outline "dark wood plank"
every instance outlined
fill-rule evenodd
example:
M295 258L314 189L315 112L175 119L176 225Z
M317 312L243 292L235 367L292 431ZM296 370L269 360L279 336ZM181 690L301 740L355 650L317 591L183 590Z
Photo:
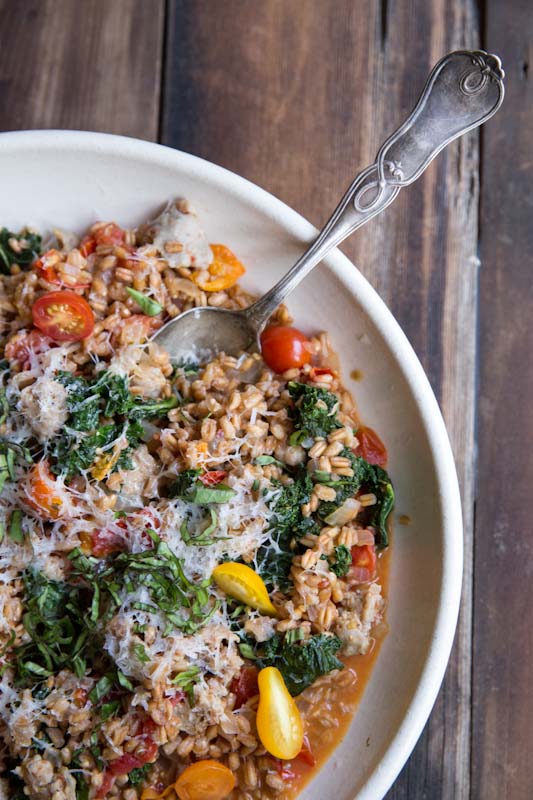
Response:
M396 126L415 101L430 67L448 49L478 44L478 25L474 0L435 0L431 4L418 0L387 5L356 0L290 0L265 0L261 3L231 0L225 2L170 0L162 141L221 164L266 187L320 226L333 207L351 176L374 158L377 144ZM443 690L422 740L390 795L391 799L441 798L459 800L469 796L471 606L472 598L472 537L476 302L477 178L477 139L474 135L443 154L421 182L406 192L380 223L367 226L342 247L385 297L417 349L441 402L456 451L465 507L466 539L466 577L463 610L454 654Z
M152 139L157 138L164 13L164 0L83 0L0 0L0 88L2 99L0 107L0 130L32 128L68 128L104 131Z
M476 799L494 798L531 799L533 790L533 694L531 690L531 655L533 651L533 631L530 608L533 567L531 536L531 488L533 481L531 397L533 393L531 353L533 349L531 255L533 248L533 229L531 223L533 164L531 133L533 125L533 93L532 70L533 12L529 0L514 0L510 5L488 0L486 14L486 44L501 55L506 73L506 99L498 116L487 125L483 133L480 302L479 469L476 514L474 652L473 756L472 797Z

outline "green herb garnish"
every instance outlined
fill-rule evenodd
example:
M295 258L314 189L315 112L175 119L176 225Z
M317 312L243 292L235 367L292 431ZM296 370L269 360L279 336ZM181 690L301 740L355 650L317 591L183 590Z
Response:
M161 313L163 309L162 305L153 299L134 289L127 286L126 291L139 306L145 315L152 317Z
M198 476L203 472L199 469L192 469L181 472L170 488L170 496L179 498L191 503L199 505L208 505L214 503L218 504L228 502L235 495L235 491L226 485L221 483L214 486L206 486L200 481Z

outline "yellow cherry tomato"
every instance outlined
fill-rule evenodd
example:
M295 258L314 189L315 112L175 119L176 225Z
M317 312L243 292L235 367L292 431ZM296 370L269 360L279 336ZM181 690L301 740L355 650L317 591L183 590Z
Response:
M229 596L248 606L257 609L263 614L271 616L277 616L277 612L270 600L267 589L261 577L251 568L243 564L234 562L227 562L217 566L212 573L212 577L216 584Z
M209 277L205 277L205 271L199 271L193 274L192 280L204 291L211 292L221 291L232 287L245 272L245 268L229 248L224 245L216 244L210 245L214 258L207 270Z
M228 796L235 786L235 776L229 768L215 760L202 760L192 764L181 773L174 786L176 792L180 800L222 800Z
M287 689L280 671L274 667L266 667L260 671L258 676L259 694L259 703L257 711L256 724L259 737L263 745L270 754L279 759L290 760L296 757L302 749L304 734L300 713L294 700Z

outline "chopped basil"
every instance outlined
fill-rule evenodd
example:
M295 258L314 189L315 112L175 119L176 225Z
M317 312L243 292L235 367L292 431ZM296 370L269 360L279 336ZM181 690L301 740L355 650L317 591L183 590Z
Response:
M212 503L218 504L227 502L235 495L235 491L226 485L221 483L215 486L206 486L197 478L201 473L201 469L186 470L179 474L171 487L170 492L171 497L176 497L197 505L208 505Z
M106 674L98 681L89 693L88 697L93 704L97 704L112 688L114 684L112 676L108 674Z
M8 530L8 536L14 541L21 544L24 540L24 533L22 529L22 510L17 509L12 511L9 525Z
M263 466L274 464L279 467L284 468L286 465L272 456L268 455L258 456L253 462L258 465Z
M133 288L127 287L126 291L139 306L145 315L152 317L161 313L163 309L162 305L156 301Z

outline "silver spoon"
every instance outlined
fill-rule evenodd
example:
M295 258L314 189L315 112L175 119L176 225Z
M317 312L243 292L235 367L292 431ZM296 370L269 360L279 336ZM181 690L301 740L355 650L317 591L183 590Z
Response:
M437 63L430 74L423 92L413 112L398 130L389 137L379 150L376 161L357 176L315 241L277 284L261 298L244 310L236 311L212 307L200 307L189 310L170 321L153 336L153 340L165 348L174 362L205 361L222 351L235 357L244 351L257 351L260 347L259 337L274 311L303 279L329 252L358 228L380 213L395 199L401 188L414 182L438 153L450 142L488 120L500 107L504 97L503 72L500 58L482 51L456 51L447 55Z

